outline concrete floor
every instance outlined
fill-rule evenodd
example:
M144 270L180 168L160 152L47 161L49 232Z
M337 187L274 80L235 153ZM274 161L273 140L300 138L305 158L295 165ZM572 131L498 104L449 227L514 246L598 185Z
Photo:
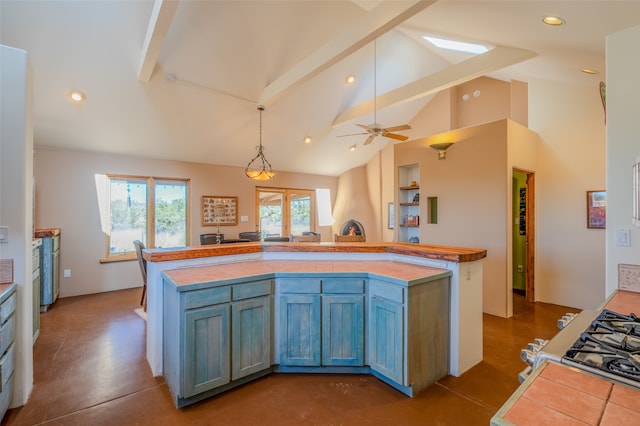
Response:
M574 309L543 303L529 303L517 295L514 318L507 319L484 314L484 360L459 378L447 376L413 398L409 398L369 375L274 374L184 409L176 409L162 377L152 377L145 355L145 321L134 312L140 300L140 288L99 294L59 299L41 318L41 333L34 347L34 388L28 404L8 411L1 425L352 425L487 425L494 414L518 387L517 374L526 366L519 358L519 351L536 337L549 338L557 333L556 320L567 312L578 312Z

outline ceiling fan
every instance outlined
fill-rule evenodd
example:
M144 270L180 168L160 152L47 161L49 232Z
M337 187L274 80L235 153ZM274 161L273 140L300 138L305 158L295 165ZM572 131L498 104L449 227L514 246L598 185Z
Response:
M356 124L357 126L362 128L366 132L343 135L338 136L342 137L358 135L369 135L363 144L363 145L367 145L373 142L376 136L380 136L403 141L407 140L408 136L392 133L399 131L408 130L412 128L408 124L389 127L384 127L380 124L377 123L377 109L376 102L377 98L376 89L377 84L376 77L376 40L374 40L374 98L373 96L374 104L374 123L368 125L360 124Z

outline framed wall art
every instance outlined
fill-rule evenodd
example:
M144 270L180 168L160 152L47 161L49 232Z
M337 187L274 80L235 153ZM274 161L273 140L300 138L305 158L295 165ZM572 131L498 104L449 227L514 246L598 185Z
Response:
M394 227L394 204L393 202L389 202L388 205L388 229L393 229Z
M218 196L202 196L202 226L226 226L237 225L238 221L237 210L238 212L238 197Z
M604 229L606 226L606 191L602 190L597 191L587 191L587 228L597 228Z

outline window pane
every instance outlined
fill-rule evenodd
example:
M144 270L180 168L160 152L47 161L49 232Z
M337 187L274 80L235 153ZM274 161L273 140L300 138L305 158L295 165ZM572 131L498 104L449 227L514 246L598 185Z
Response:
M260 229L264 237L265 236L281 236L283 227L283 194L276 192L261 192L259 193L260 205L259 211L260 221Z
M155 181L155 247L181 247L187 245L187 214L186 210L187 200L187 187L186 182Z
M146 244L147 214L147 187L146 180L134 179L122 179L112 178L110 181L109 193L110 201L110 219L109 254L124 254L135 251L133 240L139 239Z
M291 233L295 235L300 235L304 232L311 231L311 194L292 193L291 196L290 211Z

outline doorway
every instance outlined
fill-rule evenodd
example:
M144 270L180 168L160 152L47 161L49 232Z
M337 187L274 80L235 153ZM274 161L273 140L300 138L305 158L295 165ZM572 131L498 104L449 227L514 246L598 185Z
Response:
M535 257L535 174L527 171L514 169L512 178L513 182L512 188L513 192L513 211L512 246L513 284L512 289L515 294L522 295L529 302L535 302L535 277L534 273Z

